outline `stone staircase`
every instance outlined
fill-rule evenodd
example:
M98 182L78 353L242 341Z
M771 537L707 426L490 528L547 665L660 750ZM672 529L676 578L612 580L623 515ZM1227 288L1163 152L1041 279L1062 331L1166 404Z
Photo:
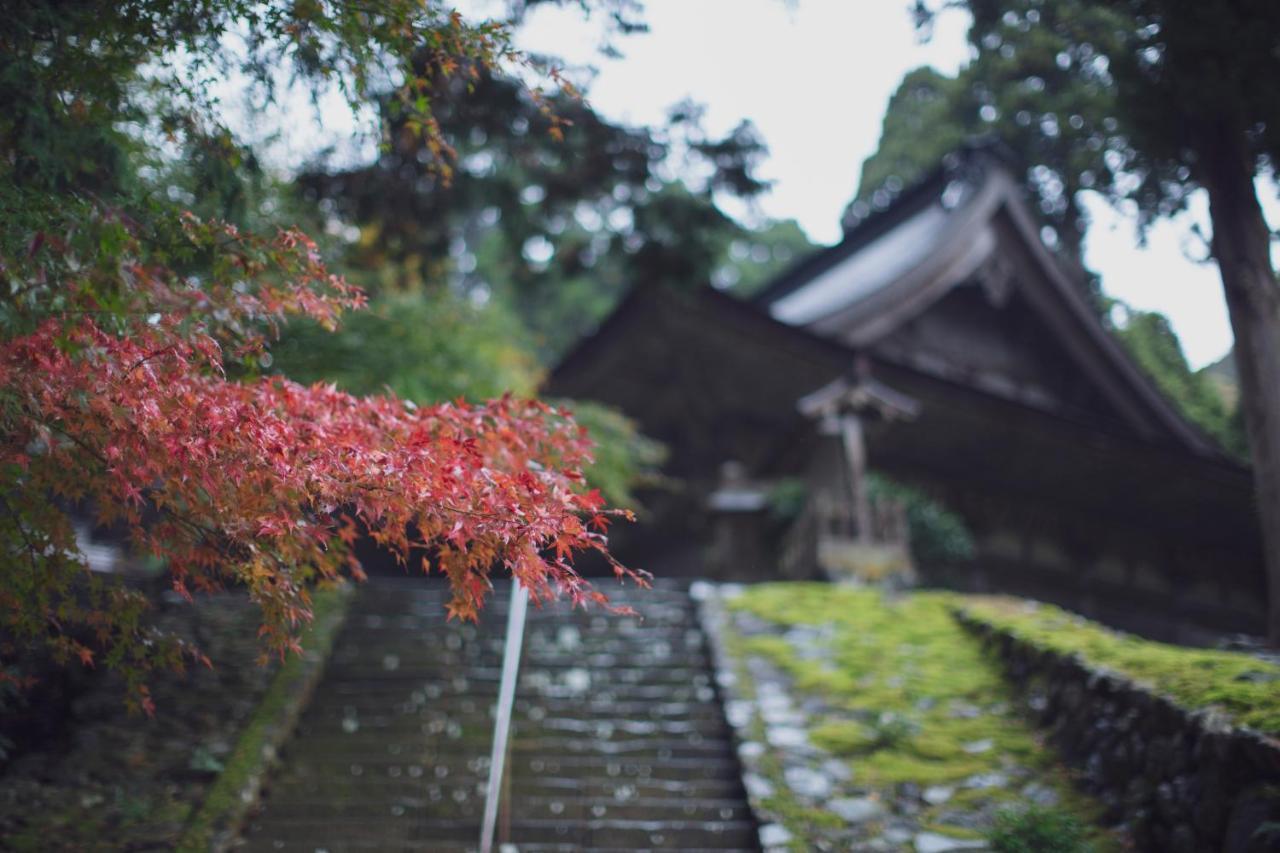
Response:
M708 651L688 593L675 587L619 591L610 581L603 587L616 602L632 605L641 618L571 610L560 604L530 609L517 696L507 796L497 835L522 851L613 850L758 850L757 831L742 788L739 768L710 669ZM445 588L417 580L374 579L360 590L324 676L241 844L252 851L471 850L477 849L507 609L506 596L490 601L478 625L444 621Z

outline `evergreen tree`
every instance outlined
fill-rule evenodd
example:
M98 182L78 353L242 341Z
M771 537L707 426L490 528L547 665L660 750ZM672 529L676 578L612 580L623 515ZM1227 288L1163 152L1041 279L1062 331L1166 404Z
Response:
M731 260L729 249L776 238L755 234L724 213L718 202L725 197L750 200L768 186L753 174L766 149L752 125L743 123L721 139L703 132L697 107L678 105L663 128L628 127L605 119L580 97L568 95L537 99L514 78L478 69L474 78L445 79L429 93L442 141L454 153L455 169L443 174L415 135L407 134L392 101L384 102L383 126L391 147L374 163L342 171L311 169L298 180L305 194L360 231L349 257L359 280L375 292L408 291L449 286L480 301L501 301L527 323L542 358L550 362L603 317L627 288L644 281L687 287L759 278L770 261L753 262L756 252Z
M1136 201L1145 223L1183 209L1193 191L1204 190L1209 197L1213 257L1220 271L1234 335L1242 405L1253 463L1269 582L1270 641L1280 645L1280 390L1280 290L1270 256L1271 235L1258 202L1254 179L1272 172L1280 154L1280 100L1271 82L1280 77L1280 6L1270 0L1224 0L1215 4L1181 0L1061 0L965 0L974 20L969 37L978 54L967 73L992 122L1015 108L1014 123L1035 138L1024 151L1045 214L1062 213L1071 224L1077 191L1095 187L1112 198ZM916 11L925 23L938 7L920 0Z

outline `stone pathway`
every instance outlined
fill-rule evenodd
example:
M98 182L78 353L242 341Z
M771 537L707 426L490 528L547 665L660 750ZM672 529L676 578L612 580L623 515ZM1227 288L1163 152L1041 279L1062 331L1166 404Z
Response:
M673 587L615 592L611 582L605 588L616 602L631 604L643 618L612 616L597 610L572 612L560 605L530 610L516 706L507 826L520 851L677 849L682 850L757 850L757 831L743 792L739 767L712 678L706 646L687 593ZM444 588L413 580L375 580L360 591L323 679L244 838L244 849L257 851L468 850L477 846L507 607L503 597L489 603L478 626L444 621Z

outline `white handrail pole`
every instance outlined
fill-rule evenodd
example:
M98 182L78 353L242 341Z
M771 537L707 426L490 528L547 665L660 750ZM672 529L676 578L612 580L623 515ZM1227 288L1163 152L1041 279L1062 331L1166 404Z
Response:
M502 669L483 820L481 831L480 853L492 853L501 789L504 773L518 671L521 654L528 600L528 593L513 576Z

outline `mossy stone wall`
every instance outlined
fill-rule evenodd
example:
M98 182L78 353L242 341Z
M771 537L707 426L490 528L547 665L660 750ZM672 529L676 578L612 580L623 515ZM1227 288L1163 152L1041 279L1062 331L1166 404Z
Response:
M1086 784L1099 794L1112 813L1107 817L1129 823L1138 849L1176 853L1199 851L1251 853L1280 849L1280 741L1232 723L1214 710L1191 711L1119 674L1094 667L1074 656L1041 647L959 609L955 616L996 654L1064 755L1082 769Z

